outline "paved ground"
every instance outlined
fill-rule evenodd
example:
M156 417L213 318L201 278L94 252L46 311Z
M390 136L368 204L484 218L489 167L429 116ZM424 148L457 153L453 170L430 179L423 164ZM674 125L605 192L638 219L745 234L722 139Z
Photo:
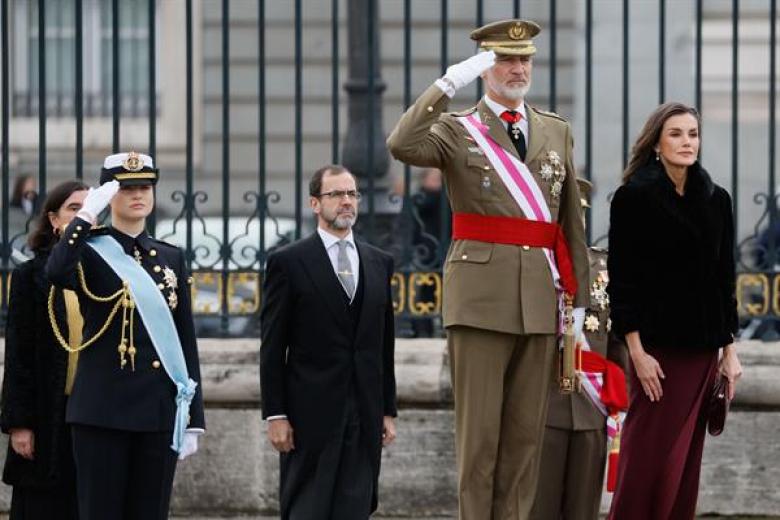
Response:
M264 520L278 520L277 516L241 516L219 517L215 516L203 517L179 516L173 516L171 520ZM701 520L780 520L780 516L766 517L758 517L754 516L748 517L741 517L731 516L727 517L715 516L707 516L705 517L696 517ZM371 517L377 520L454 520L454 517L417 517L413 518L409 517ZM8 520L7 514L0 514L0 520Z
M218 517L172 517L173 519L202 520L278 520L278 517L264 516L254 516L226 517L222 518ZM748 517L739 517L731 516L727 517L715 516L707 516L705 517L696 517L702 520L780 520L779 516L769 517L758 517L754 516ZM453 520L455 517L419 517L415 518L405 517L401 518L395 517L371 517L377 520Z

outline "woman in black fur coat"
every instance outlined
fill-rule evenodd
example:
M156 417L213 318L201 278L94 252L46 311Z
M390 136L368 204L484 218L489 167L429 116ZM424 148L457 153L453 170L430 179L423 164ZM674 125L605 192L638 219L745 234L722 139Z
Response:
M718 370L729 380L732 399L741 368L733 341L737 329L733 219L730 195L714 182L698 162L700 122L697 110L679 103L666 103L652 112L633 148L632 156L611 204L609 240L609 292L613 330L627 341L632 362L630 405L622 434L617 486L610 514L611 519L694 519L700 470L706 427L706 415L701 411L709 399Z
M5 345L5 361L0 426L10 437L2 480L13 487L10 520L47 519L77 519L76 478L69 430L64 421L65 406L74 374L77 358L70 355L56 342L48 315L48 296L51 285L45 275L46 262L51 248L64 228L80 208L88 188L79 181L67 181L50 190L29 243L35 257L21 265L12 273ZM81 330L67 330L66 323L78 323L77 304L66 303L63 291L55 292L54 309L66 340L79 342Z

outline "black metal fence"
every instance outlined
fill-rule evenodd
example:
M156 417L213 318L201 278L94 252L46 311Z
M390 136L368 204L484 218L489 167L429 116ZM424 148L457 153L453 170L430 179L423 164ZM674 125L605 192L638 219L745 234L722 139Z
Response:
M203 335L256 335L263 267L269 248L306 234L304 187L308 173L303 154L307 147L304 84L308 60L303 51L308 19L329 22L319 47L329 47L329 84L320 85L329 101L330 151L319 163L342 162L358 175L365 195L359 232L397 257L394 293L400 335L439 335L442 282L440 268L449 242L449 214L443 192L413 192L414 169L390 163L384 144L383 108L393 123L419 92L416 84L426 84L474 49L463 45L468 29L496 19L525 16L537 20L545 28L536 59L538 71L531 101L577 121L579 170L584 177L599 181L596 169L610 164L614 170L606 175L614 187L628 155L633 134L649 109L637 110L637 100L652 104L669 99L670 72L681 63L691 64L686 95L708 121L708 107L728 99L727 142L705 142L704 154L728 151L729 165L719 164L722 180L733 196L738 230L744 217L752 223L735 250L741 273L738 285L740 309L744 317L780 317L780 290L776 180L777 0L716 2L655 0L639 3L626 0L549 0L543 1L461 0L329 0L277 2L266 1L182 0L185 56L180 72L186 110L179 124L184 133L183 181L166 202L177 211L160 235L184 247L195 275L194 302ZM37 117L37 193L41 201L49 182L47 130L52 119L73 121L74 133L71 155L75 177L84 178L85 127L96 118L110 116L111 151L123 151L120 128L128 118L149 121L145 151L158 156L158 73L164 49L158 44L162 0L3 0L0 15L2 218L0 257L0 302L5 315L9 274L25 253L25 227L12 229L13 213L22 210L11 206L12 154L18 152L11 138L15 126ZM194 15L219 8L221 162L211 178L220 189L217 210L206 216L202 207L215 196L210 189L197 189L195 110L203 100L195 97L199 42L203 21ZM242 210L248 210L235 230L231 115L235 77L231 72L231 31L253 27L256 49L255 98L257 171L253 188L241 193ZM741 46L741 16L767 28L762 47L768 70L763 88L751 84L750 96L766 99L762 150L766 157L765 188L742 193L744 175L757 173L740 154ZM286 11L292 33L290 103L293 123L293 164L288 191L269 189L275 141L269 139L268 55L274 44L268 34ZM729 21L730 88L713 95L714 103L707 105L704 74L707 45L704 23ZM594 141L605 123L594 115L605 112L598 95L607 75L616 93L606 105L619 122L618 138L608 143ZM389 100L382 97L387 86L381 74L391 66L399 70ZM634 79L638 70L652 68L656 86ZM400 188L392 190L385 173L394 167L400 171ZM467 104L483 95L479 83L459 100ZM598 43L599 29L618 35L616 41ZM604 226L588 226L595 242L603 239ZM594 209L605 215L608 199L604 195ZM670 41L668 26L686 20ZM648 27L657 27L655 41L644 39ZM607 147L617 159L596 158ZM288 200L289 226L279 204ZM427 38L424 50L414 42L420 34ZM85 38L97 49L85 56ZM680 47L679 34L691 44ZM389 32L401 38L381 39ZM754 207L742 211L745 199ZM346 123L341 112L347 106Z

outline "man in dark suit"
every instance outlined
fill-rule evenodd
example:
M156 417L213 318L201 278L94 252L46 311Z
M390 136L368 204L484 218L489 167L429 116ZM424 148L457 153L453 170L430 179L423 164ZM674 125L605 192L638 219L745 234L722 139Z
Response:
M395 439L396 396L394 370L394 329L390 283L394 264L387 254L353 237L352 227L356 219L360 195L353 174L339 165L330 165L317 170L310 183L310 203L318 222L317 232L268 256L261 316L262 341L260 362L263 416L268 421L268 437L280 456L280 512L283 520L365 520L377 507L377 488L382 449Z

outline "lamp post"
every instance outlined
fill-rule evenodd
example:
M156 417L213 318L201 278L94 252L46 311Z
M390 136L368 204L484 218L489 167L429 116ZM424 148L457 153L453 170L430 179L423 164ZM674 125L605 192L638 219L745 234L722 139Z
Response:
M387 85L381 80L378 20L378 2L374 0L348 0L348 78L344 86L348 96L348 126L342 157L343 164L358 177L360 189L366 195L360 205L364 215L359 225L374 242L382 242L386 231L383 215L397 213L399 209L393 209L394 204L400 206L400 201L392 201L386 176L389 162L382 122L382 95Z

